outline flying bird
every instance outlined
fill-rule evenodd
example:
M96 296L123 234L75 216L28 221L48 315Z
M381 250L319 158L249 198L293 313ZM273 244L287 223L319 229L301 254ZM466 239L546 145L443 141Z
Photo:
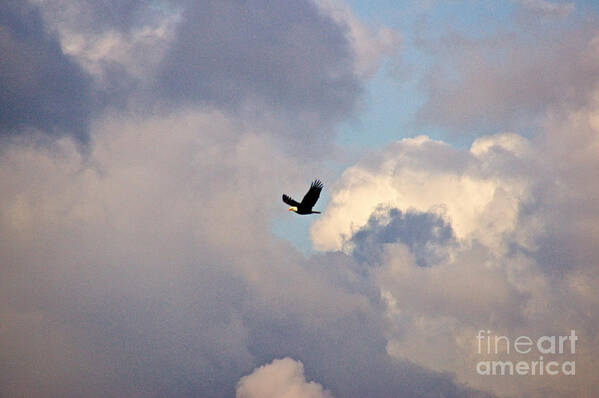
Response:
M321 212L311 210L316 203L319 198L323 186L322 182L318 180L314 180L311 185L308 191L305 195L300 203L296 201L289 196L283 193L282 199L285 203L291 206L288 210L293 211L298 214L302 215L313 214L320 214Z

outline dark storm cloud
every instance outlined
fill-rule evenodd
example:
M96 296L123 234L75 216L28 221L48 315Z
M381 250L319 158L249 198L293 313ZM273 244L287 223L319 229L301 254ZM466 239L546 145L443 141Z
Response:
M0 110L0 134L8 134L31 127L53 134L69 133L83 140L87 138L87 128L91 107L89 82L85 74L62 52L60 44L54 36L46 32L38 9L24 2L16 1L9 1L0 3Z
M406 245L414 255L416 263L420 266L432 266L443 259L437 248L455 243L455 237L452 228L437 214L413 211L404 212L395 208L379 208L370 217L367 224L361 228L351 237L350 242L354 245L353 254L359 262L370 264L379 263L382 252L381 248L383 244L400 242Z
M315 4L309 1L296 1L270 2L260 0L240 1L228 0L189 3L182 13L183 20L178 28L176 41L165 57L157 83L157 89L168 101L200 103L229 108L235 108L248 102L265 103L276 110L287 112L289 117L298 113L311 113L320 119L335 120L352 109L359 93L359 83L353 72L353 53L342 28L329 17L319 12Z

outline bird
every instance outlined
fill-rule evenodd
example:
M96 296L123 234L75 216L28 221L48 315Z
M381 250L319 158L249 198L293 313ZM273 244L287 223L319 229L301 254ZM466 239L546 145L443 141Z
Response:
M282 195L282 201L291 206L288 210L296 213L301 215L316 214L321 214L321 212L312 210L313 206L315 205L319 198L323 185L320 180L317 179L312 182L308 191L303 198L301 202L297 202L289 196L285 194Z

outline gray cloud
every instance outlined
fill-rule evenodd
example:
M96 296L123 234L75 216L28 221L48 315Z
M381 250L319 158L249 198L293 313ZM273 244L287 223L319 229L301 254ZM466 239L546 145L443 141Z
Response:
M329 194L329 205L312 229L312 239L323 249L340 248L362 260L376 262L368 271L386 309L387 350L392 357L409 359L430 369L454 371L458 379L479 388L510 396L547 396L562 397L596 389L597 382L591 372L577 373L577 378L537 379L513 378L509 384L497 380L477 378L472 369L480 358L473 347L473 337L478 329L486 329L505 336L535 335L558 335L574 328L584 346L577 350L576 363L591 368L596 354L597 320L591 316L599 306L595 286L598 276L595 264L599 256L596 241L599 210L593 198L598 196L595 172L598 168L597 143L599 99L596 87L582 105L565 103L554 106L542 124L542 132L530 140L512 133L483 136L474 141L470 150L458 150L424 137L403 139L347 169ZM423 267L418 262L418 242L427 241L428 225L447 225L455 239L446 239L441 247L449 253L435 266ZM400 209L394 218L388 208ZM425 251L426 260L436 259Z
M53 134L69 133L84 141L87 139L87 129L92 106L90 91L90 81L84 72L64 54L57 39L46 31L38 8L25 2L10 1L0 4L0 105L0 134L13 134L24 129L33 128Z
M337 397L463 397L488 396L459 383L465 382L488 390L505 391L506 381L473 380L467 366L476 329L487 326L510 335L558 333L573 326L581 333L580 364L590 370L596 353L597 271L597 183L597 103L584 83L592 80L596 40L572 39L580 53L574 65L580 76L564 68L563 99L540 78L538 104L526 93L513 98L491 84L480 87L481 110L499 122L515 113L502 113L512 100L534 115L547 104L555 106L541 137L529 141L513 133L479 138L469 151L423 137L403 140L349 169L330 192L331 203L322 216L333 235L341 231L354 246L353 252L328 251L305 257L271 234L270 222L285 211L280 202L281 186L304 186L306 174L325 168L324 160L308 163L284 150L315 136L322 149L330 135L312 127L325 127L352 110L360 92L352 52L343 27L309 2L266 7L257 0L234 8L234 3L185 3L178 9L165 3L152 13L146 3L120 14L127 0L109 9L90 1L59 9L42 3L45 25L59 32L60 41L48 37L35 8L8 5L5 42L24 57L28 46L53 53L59 80L82 67L90 76L103 113L92 120L90 149L84 158L68 136L49 142L31 133L3 140L0 155L0 265L0 395L57 396L234 396L239 379L276 358L291 357L305 364L305 380L315 380ZM508 384L512 391L560 393L547 377L531 386L521 379ZM40 112L39 118L28 124L48 132L69 127L68 115L51 125L51 115ZM562 383L564 390L597 386L591 372ZM500 74L508 86L524 80L519 72ZM20 93L14 103L27 102L27 90L9 81ZM189 88L168 77L169 70L190 81ZM336 239L326 241L324 248L341 249ZM363 259L377 260L377 267L363 267ZM7 59L7 71L24 64ZM157 14L174 19L155 25ZM458 113L480 117L463 108ZM565 41L562 54L571 54ZM430 120L447 122L437 114Z
M48 2L32 0L32 3L36 4L41 8L47 23L54 27L62 24L70 26L74 31L92 33L96 35L108 30L127 31L145 25L148 20L161 15L165 9L172 8L174 3L169 0L152 2L150 1L116 0L109 2L105 2L92 0Z
M61 43L68 52L93 78L99 107L129 108L141 113L169 112L180 107L200 105L215 108L238 115L254 124L261 123L286 146L300 148L307 153L323 153L331 147L333 123L353 113L360 98L362 82L358 70L375 70L381 56L399 43L388 28L373 38L355 17L333 15L310 0L280 2L276 4L255 0L249 2L207 1L137 3L132 8L128 0L104 5L94 1L66 3L40 3L46 24L60 33Z
M437 59L421 82L423 88L428 98L417 114L417 121L422 125L431 125L444 128L454 133L476 135L487 134L491 131L527 131L539 127L538 123L548 108L562 105L580 106L587 101L599 76L599 71L596 55L596 29L583 21L573 27L566 24L549 26L529 19L516 23L516 29L500 31L488 37L476 38L450 31L438 41L422 41L423 48Z
M517 0L516 3L520 3L522 7L534 15L535 14L542 16L561 16L561 17L569 15L575 8L575 4L571 2L555 2L544 0Z
M285 170L299 166L277 149L270 134L251 130L221 113L195 110L141 120L109 114L94 124L91 151L83 158L70 139L62 139L50 148L23 140L5 144L0 159L0 180L4 189L0 201L0 234L10 238L0 240L0 261L3 265L0 283L0 316L3 326L0 342L0 382L2 395L59 396L198 396L233 397L239 379L261 365L289 355L305 364L307 380L317 380L336 397L362 396L385 397L395 393L407 397L446 396L451 397L476 396L450 377L388 357L381 304L368 278L354 273L350 256L336 252L307 258L272 236L268 223L281 210L279 187L295 177Z
M190 102L235 108L250 102L264 103L277 112L283 112L295 120L301 120L303 114L326 120L337 120L352 110L360 90L360 84L353 72L354 55L344 31L332 18L319 11L315 4L309 1L287 1L274 4L257 0L248 2L224 1L208 1L189 4L182 12L182 21L177 29L175 42L164 58L157 80L157 88L167 101Z
M456 242L451 226L437 214L413 211L408 210L405 214L400 209L379 207L370 217L366 225L361 228L352 235L349 241L353 248L352 252L358 261L370 264L381 263L382 247L385 244L401 242L406 245L414 255L417 266L431 266L441 262L443 255L439 249Z

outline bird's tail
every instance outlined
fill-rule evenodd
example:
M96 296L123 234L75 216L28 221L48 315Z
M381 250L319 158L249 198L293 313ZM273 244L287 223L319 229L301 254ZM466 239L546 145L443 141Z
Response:
M317 211L312 211L312 214L321 214L321 212Z

